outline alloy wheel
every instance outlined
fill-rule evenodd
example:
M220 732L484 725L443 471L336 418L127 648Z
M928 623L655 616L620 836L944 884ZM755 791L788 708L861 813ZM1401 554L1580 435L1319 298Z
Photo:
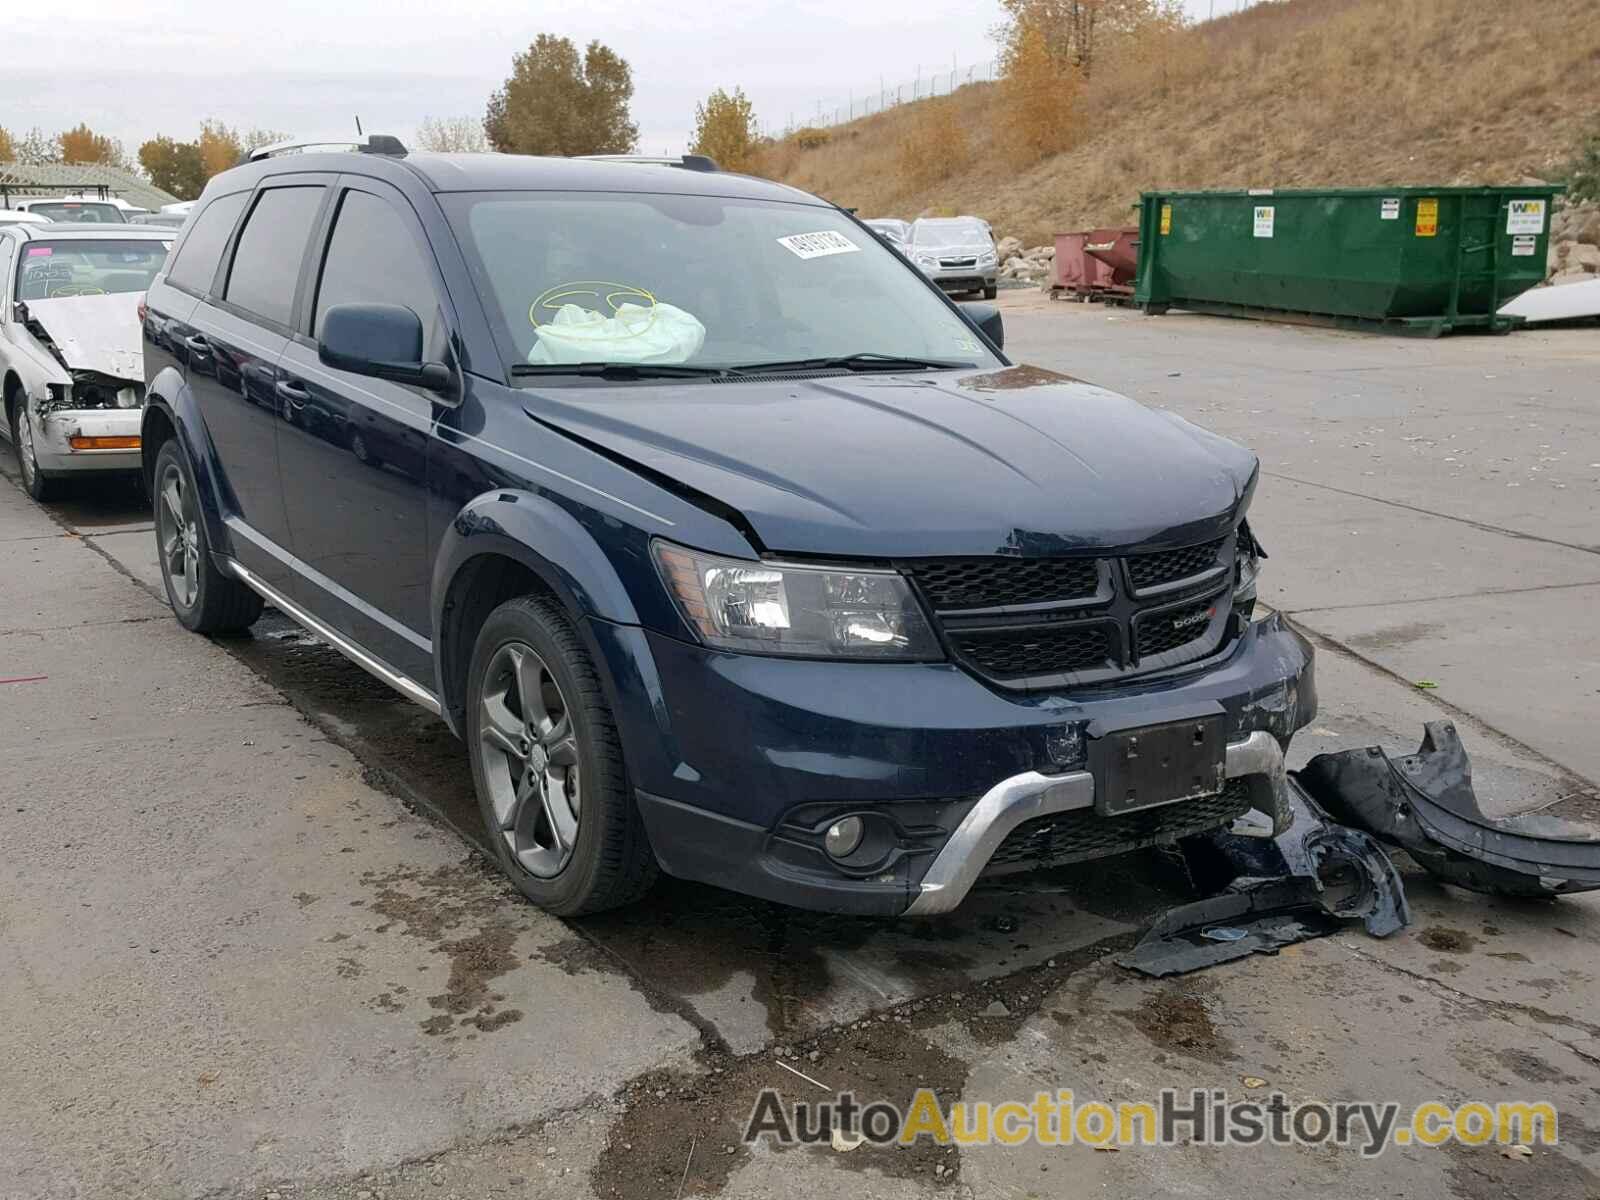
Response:
M38 469L36 460L30 413L25 398L19 406L16 430L17 436L17 454L20 468L25 482L29 489L33 488Z
M193 501L181 471L175 463L168 463L159 481L156 515L158 537L163 569L168 579L174 601L185 610L192 608L198 596L200 563L199 529Z
M582 808L579 748L569 706L548 665L527 644L512 642L500 647L487 665L479 695L479 740L476 748L499 833L512 857L529 873L540 878L554 878L568 865L575 847Z

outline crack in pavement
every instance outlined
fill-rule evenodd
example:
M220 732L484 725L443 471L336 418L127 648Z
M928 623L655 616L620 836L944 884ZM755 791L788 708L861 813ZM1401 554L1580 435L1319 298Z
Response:
M1583 545L1523 532L1466 517L1454 515L1323 483L1276 472L1263 470L1262 474L1274 478L1416 513L1463 524L1481 531L1563 548L1589 554L1600 555L1600 545Z

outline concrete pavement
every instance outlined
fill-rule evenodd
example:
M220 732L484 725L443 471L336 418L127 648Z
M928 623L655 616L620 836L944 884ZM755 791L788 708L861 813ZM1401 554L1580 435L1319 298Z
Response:
M0 483L0 680L7 718L0 744L0 1185L0 1197L443 1197L864 1196L1166 1194L1600 1195L1599 903L1582 897L1539 906L1489 901L1408 876L1416 926L1381 944L1356 932L1165 984L1125 976L1103 957L1187 891L1163 859L1141 856L987 887L946 922L866 922L814 916L670 882L639 908L570 925L537 914L481 869L463 754L439 724L270 612L250 640L213 643L182 633L159 600L147 517L123 489L88 487L47 513ZM1501 812L1593 790L1593 641L1578 624L1599 578L1592 462L1600 462L1595 402L1579 385L1600 344L1582 330L1421 344L1176 316L1159 321L1008 296L1007 324L1016 356L1131 391L1257 446L1266 464L1253 522L1271 552L1264 592L1319 636L1322 711L1293 754L1374 742L1407 751L1428 718L1454 716L1472 753L1480 796ZM1562 1108L1564 1145L1515 1162L1490 1149L1391 1152L1375 1163L1327 1150L968 1149L961 1152L740 1149L736 1130L760 1086L807 1089L780 1061L833 1087L904 1099L920 1083L972 1100L1070 1086L1085 1096L1143 1100L1156 1086L1230 1086L1258 1077L1298 1098L1550 1098ZM1516 378L1521 419L1498 423L1489 375ZM1417 448L1443 431L1467 446ZM1539 646L1571 629L1560 653Z

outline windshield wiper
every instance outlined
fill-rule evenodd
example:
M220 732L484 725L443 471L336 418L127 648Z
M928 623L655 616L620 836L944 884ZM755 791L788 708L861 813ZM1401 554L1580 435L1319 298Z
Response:
M728 372L722 367L643 363L584 362L580 363L516 363L511 365L510 372L513 377L586 376L620 380L670 378L701 378L722 376Z
M847 355L744 364L728 369L733 374L740 374L837 369L856 371L885 371L970 368L976 365L971 362L892 355L868 352Z

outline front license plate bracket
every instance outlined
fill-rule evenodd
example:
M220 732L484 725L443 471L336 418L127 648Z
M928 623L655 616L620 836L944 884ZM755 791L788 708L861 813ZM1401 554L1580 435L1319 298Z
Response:
M1089 769L1095 780L1095 808L1103 817L1219 794L1226 782L1226 751L1224 718L1218 713L1105 732L1089 741L1087 751Z

